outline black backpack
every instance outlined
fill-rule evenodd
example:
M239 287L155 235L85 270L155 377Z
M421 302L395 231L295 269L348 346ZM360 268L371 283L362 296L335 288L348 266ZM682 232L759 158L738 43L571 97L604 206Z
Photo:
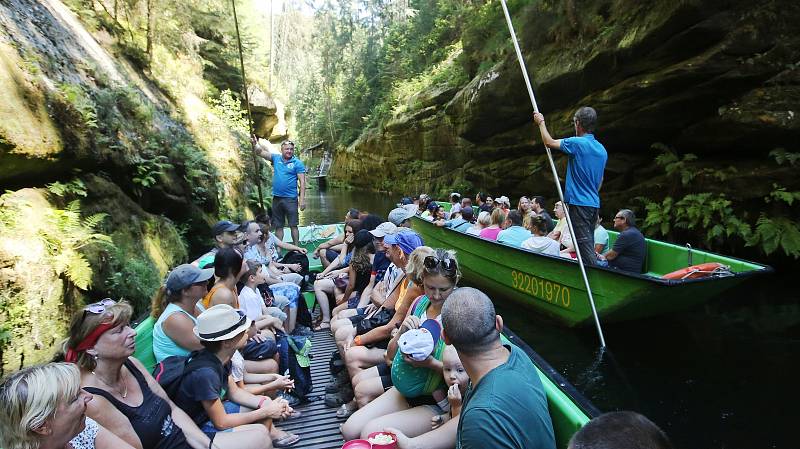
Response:
M186 375L195 370L205 367L212 368L221 377L225 386L223 367L219 360L216 356L205 350L191 352L190 356L171 356L161 361L154 367L153 376L173 401L176 399L181 383Z

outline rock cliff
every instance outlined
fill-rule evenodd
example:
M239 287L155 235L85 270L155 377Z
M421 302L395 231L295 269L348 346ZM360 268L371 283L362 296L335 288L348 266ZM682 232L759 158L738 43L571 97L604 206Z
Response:
M539 103L554 137L572 136L572 115L578 106L591 105L598 110L599 126L596 135L609 151L609 161L601 194L605 210L630 205L636 196L662 196L668 184L663 169L653 162L660 152L650 147L659 142L681 154L697 154L697 169L735 167L736 171L723 185L711 177L698 176L689 190L725 192L730 198L745 201L763 198L773 183L796 188L799 184L791 166L777 166L767 154L778 147L796 153L800 136L800 39L796 32L800 6L792 1L753 2L733 1L604 1L513 2L515 26ZM532 109L497 1L483 33L461 36L464 55L458 59L472 79L463 87L432 86L414 98L413 106L395 115L378 129L367 130L348 148L337 153L332 175L348 184L397 192L442 194L454 189L510 195L543 194L551 198L556 194L537 131L531 121ZM486 48L499 40L501 49L492 53ZM565 161L559 156L556 162L563 177Z

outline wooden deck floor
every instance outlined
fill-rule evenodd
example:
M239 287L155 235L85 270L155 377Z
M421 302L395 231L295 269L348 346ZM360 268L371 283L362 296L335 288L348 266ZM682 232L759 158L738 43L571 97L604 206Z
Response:
M291 448L340 449L344 442L338 426L345 421L336 417L336 409L326 407L324 403L325 389L330 377L328 366L330 355L336 348L333 337L326 331L316 332L312 337L312 353L311 368L313 384L313 389L310 395L311 401L295 408L303 413L301 417L277 425L282 429L301 435L302 439Z

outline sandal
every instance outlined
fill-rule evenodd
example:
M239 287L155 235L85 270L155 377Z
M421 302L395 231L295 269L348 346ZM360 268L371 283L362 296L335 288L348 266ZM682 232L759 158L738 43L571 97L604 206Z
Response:
M292 433L287 433L283 436L272 440L273 448L283 448L292 446L300 440L300 436Z
M344 419L348 418L357 411L358 407L353 407L352 409L347 405L349 404L343 404L338 410L337 408L336 414L337 418Z
M329 329L331 328L330 321L322 321L318 326L314 327L314 331L320 331L324 330Z

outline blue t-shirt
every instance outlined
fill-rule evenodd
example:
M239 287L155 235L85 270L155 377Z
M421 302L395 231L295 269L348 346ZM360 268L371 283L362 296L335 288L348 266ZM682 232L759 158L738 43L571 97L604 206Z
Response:
M472 385L465 395L458 425L456 449L467 449L489 448L496 449L555 449L554 433L544 390L535 367L528 356L518 347L504 343L504 347L511 351L507 362L495 368L485 375L477 385Z
M376 284L383 280L384 275L387 269L391 263L391 260L387 257L383 251L379 251L381 252L376 252L374 259L373 258L372 274L375 274L376 278L375 280Z
M453 219L447 220L444 224L444 228L449 228L461 232L465 232L473 225L468 221L460 217Z
M278 154L271 154L271 160L274 168L273 175L273 187L272 192L273 196L296 198L298 195L297 181L298 183L298 174L302 174L306 173L306 169L303 163L297 158L293 156L289 161L284 161L282 155Z
M185 376L181 382L176 396L174 402L179 407L189 415L197 425L201 425L210 419L209 418L201 401L208 400L220 399L225 396L227 387L227 379L230 374L231 363L223 365L222 377L218 376L217 372L212 368L208 367L203 367L192 371Z
M561 140L561 151L569 155L569 160L567 170L565 200L567 204L600 208L599 191L603 178L604 171L607 160L607 152L603 145L596 140L592 134L586 134L582 136L566 138Z
M528 239L532 236L531 232L521 226L510 226L510 227L499 232L497 242L519 247L521 246L522 242Z

